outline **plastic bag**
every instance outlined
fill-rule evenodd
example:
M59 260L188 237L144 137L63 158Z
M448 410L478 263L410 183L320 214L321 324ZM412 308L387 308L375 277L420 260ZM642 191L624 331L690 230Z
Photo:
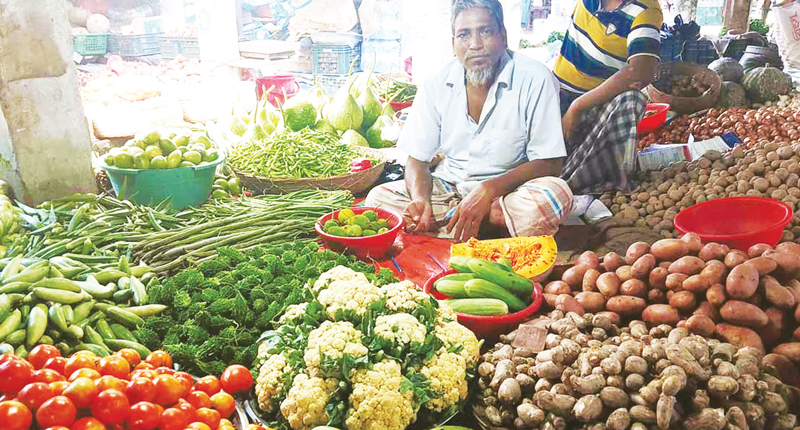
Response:
M776 16L775 25L779 27L776 36L780 56L786 68L791 68L795 69L800 68L800 2L796 1L792 1L783 5L773 7ZM793 78L796 82L798 78Z

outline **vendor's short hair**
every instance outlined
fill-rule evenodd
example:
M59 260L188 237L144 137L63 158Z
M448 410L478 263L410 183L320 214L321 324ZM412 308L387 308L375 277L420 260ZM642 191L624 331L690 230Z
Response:
M487 10L492 18L497 22L498 28L501 33L507 33L504 24L503 9L499 0L453 0L451 10L451 31L455 31L455 21L460 12L475 8L481 8Z

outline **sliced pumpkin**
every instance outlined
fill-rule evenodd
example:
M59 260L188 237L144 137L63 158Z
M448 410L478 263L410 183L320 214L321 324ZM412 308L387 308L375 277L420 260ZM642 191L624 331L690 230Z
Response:
M515 272L520 275L529 278L534 278L552 270L557 256L557 244L552 236L541 235L543 236L519 237L480 241L473 238L464 243L451 245L451 256L474 257L496 261L500 258L504 258L510 262Z

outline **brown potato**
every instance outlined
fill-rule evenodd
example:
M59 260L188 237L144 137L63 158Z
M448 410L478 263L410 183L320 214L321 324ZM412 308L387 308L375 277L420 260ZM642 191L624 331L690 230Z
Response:
M778 273L787 278L797 278L800 273L800 255L796 254L784 253L776 252L776 253L768 255L768 258L775 260L779 269Z
M544 302L545 301L549 308L554 309L556 308L556 301L557 299L560 295L555 294L543 293Z
M728 268L724 263L717 260L709 260L706 264L700 275L708 279L709 283L713 285L714 284L723 282L728 272Z
M689 318L686 321L685 327L692 333L698 335L706 337L711 337L715 330L715 323L709 317L702 315L694 315Z
M688 248L690 254L697 255L702 248L703 244L700 238L697 234L693 233L688 233L683 235L680 239L687 244Z
M620 286L620 281L617 275L613 272L606 272L599 276L596 282L597 290L605 296L610 297L615 296L619 290Z
M575 295L575 299L583 308L586 312L593 313L603 310L605 304L605 300L603 294L596 292L589 292L585 291L579 293Z
M760 257L765 251L773 249L770 245L761 243L751 246L748 250L748 256L751 258Z
M800 372L792 362L786 356L779 354L772 353L767 355L763 358L762 362L764 366L770 365L775 367L778 372L778 376L780 380L794 386L800 386Z
M606 317L610 320L612 324L619 326L621 323L621 316L615 312L607 311L600 311L602 312L598 312L594 315L601 315Z
M724 263L727 267L731 269L740 264L742 264L748 260L748 255L744 252L740 250L730 250L726 255L724 259Z
M584 264L589 266L593 269L597 269L599 266L599 258L595 252L591 251L585 251L577 258L576 264Z
M645 254L635 261L631 267L631 272L634 278L639 279L647 279L651 271L655 266L656 262L656 258L651 254Z
M574 312L580 315L584 315L585 311L579 302L575 298L570 295L566 294L558 295L555 301L555 309L560 310L566 313L569 312Z
M624 282L630 279L634 279L632 272L632 266L628 265L624 265L624 266L619 267L615 272L620 281L620 282Z
M606 309L613 312L623 315L633 316L641 314L647 305L644 299L638 297L628 296L615 296L608 299L606 303Z
M720 309L720 314L723 320L732 324L753 328L759 328L765 326L769 321L767 315L758 307L746 302L735 300L728 300Z
M777 262L774 260L767 257L762 257L758 256L760 257L753 258L747 261L745 264L751 265L756 268L760 276L768 275L777 269Z
M724 286L720 284L713 284L706 292L706 298L710 304L716 307L721 307L727 299L726 291Z
M681 273L689 276L699 274L705 267L706 263L701 258L690 256L684 256L671 264L668 269L670 273Z
M667 289L673 291L681 289L683 284L685 280L689 278L689 276L681 273L673 273L668 275L666 279L665 285Z
M584 275L582 282L582 291L597 291L596 281L602 273L594 269L588 269Z
M756 332L751 329L725 323L719 323L716 327L716 332L721 339L725 342L730 343L739 348L752 347L764 353L765 349L761 338Z
M792 339L795 341L800 341L800 327L797 327L792 336Z
M680 291L673 294L669 301L669 305L679 311L684 313L688 313L694 310L696 306L696 300L695 296L692 292L688 291Z
M647 302L651 304L662 304L667 302L667 298L664 290L654 289L650 289L647 294Z
M617 268L625 264L625 260L618 254L614 252L609 252L604 256L603 260L602 265L606 271L610 272L614 272Z
M783 355L790 360L796 364L800 364L800 342L792 342L779 345L773 349L772 353Z
M656 267L650 272L648 281L650 288L657 289L666 289L666 280L669 274L668 270L662 267Z
M560 279L565 282L569 285L571 289L575 290L579 290L581 287L583 278L585 274L590 269L590 266L583 264L578 264L566 270Z
M657 267L661 268L668 269L669 267L672 263L671 261L665 261L658 263Z
M708 279L702 275L694 275L687 278L682 284L682 289L695 293L700 294L704 294L707 289L711 286L711 284Z
M653 325L665 324L676 325L681 319L678 310L668 305L660 304L654 304L646 307L642 312L642 319L646 322Z
M650 249L651 254L655 256L656 259L661 260L674 261L688 254L689 252L689 247L686 242L679 239L662 239L653 243Z
M647 288L646 284L642 281L638 279L632 279L627 281L622 284L619 291L621 295L633 296L638 297L645 298L647 293Z
M787 313L781 309L772 307L765 310L764 312L767 316L770 322L766 327L774 328L775 336L777 340L790 333L790 323L792 327L795 324L791 324Z
M708 261L714 259L718 260L723 261L728 251L727 246L712 242L705 244L698 254L698 257L705 261Z
M698 305L696 310L691 315L700 315L709 317L715 323L721 322L721 318L718 309L709 303L710 302L704 301Z
M625 259L627 265L631 265L643 255L649 252L650 248L650 244L643 242L637 242L630 245L627 250Z
M776 251L785 253L796 254L800 254L800 244L792 242L785 242L778 244L775 248Z
M763 276L760 281L760 286L764 288L764 296L767 301L773 305L784 310L793 309L796 304L795 297L789 289L783 286L774 278L770 276Z
M750 298L755 292L758 286L759 278L758 271L751 265L744 264L734 267L726 278L726 292L731 299L744 300Z
M790 279L787 287L794 296L795 297L795 301L796 303L800 303L800 281L799 281L795 279Z
M563 294L570 294L571 290L568 284L562 281L552 281L545 286L544 291L545 294L552 294L556 295Z

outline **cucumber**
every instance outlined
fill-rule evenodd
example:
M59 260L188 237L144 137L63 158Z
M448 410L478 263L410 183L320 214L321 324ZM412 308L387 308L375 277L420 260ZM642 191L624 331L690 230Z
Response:
M73 352L78 351L84 350L89 351L100 357L104 357L108 356L112 354L110 350L103 346L95 344L89 343L78 343L72 350Z
M19 307L19 308L21 312L21 319L25 321L27 321L27 319L31 309L31 305L29 304L23 304L23 305Z
M126 290L130 289L130 278L128 277L122 277L117 281L118 289L121 290Z
M130 288L133 292L133 300L136 305L142 305L147 302L147 294L145 289L145 285L134 276L130 276Z
M22 318L22 314L20 310L16 308L0 325L0 340L3 340L14 331L19 327Z
M533 290L533 283L528 279L517 274L500 268L494 263L472 257L467 263L473 273L479 278L484 279L500 286L520 297L531 297Z
M105 285L111 282L116 282L121 278L127 276L127 274L123 272L116 269L105 269L100 272L94 274L94 278L100 285Z
M81 341L84 337L85 334L83 329L80 327L75 325L71 325L65 333L65 335L69 338L77 341Z
M28 268L16 275L3 280L3 286L14 282L25 282L34 283L39 281L49 274L49 264L45 259L45 265L36 267L32 266Z
M3 354L13 354L15 350L13 346L7 343L0 343L0 355Z
M0 321L4 320L11 312L11 308L12 304L11 299L7 294L0 294Z
M114 293L116 290L116 286L110 282L109 285L103 285L95 284L91 282L76 282L76 284L80 290L89 294L92 298L97 299L108 299L112 298Z
M124 256L120 257L117 269L121 272L122 272L129 276L131 275L131 268L129 264L128 259L127 257L123 255Z
M62 356L67 357L71 354L71 349L67 343L63 342L59 342L54 345L59 349L60 353L61 352Z
M27 321L26 345L30 348L36 345L36 344L43 335L47 327L48 319L47 315L49 310L45 304L39 304L32 308Z
M45 335L51 338L56 342L57 342L61 340L63 336L63 332L58 330L54 327L50 327L45 331Z
M89 343L105 347L107 347L103 338L95 329L88 325L84 329L84 339Z
M50 289L48 288L35 288L32 290L33 296L40 300L56 302L63 304L75 304L84 301L87 297L82 293L76 293L67 291Z
M61 307L61 313L62 313L67 324L68 325L72 324L73 323L74 315L73 308L69 305L64 305L62 306Z
M16 349L14 354L23 359L27 359L28 357L29 352L26 348L25 345L19 345Z
M15 347L21 345L25 342L27 330L23 329L19 329L9 334L5 339L5 341Z
M499 258L496 263L500 265L501 267L510 272L515 273L515 272L512 265L510 261L504 258Z
M135 306L124 308L126 311L138 316L143 317L153 316L159 314L168 308L168 306L159 304L152 304L150 305Z
M125 348L129 348L134 350L138 352L143 360L152 352L149 349L142 345L137 342L133 341L117 339L110 339L105 342L109 348L115 351Z
M42 335L38 342L40 344L45 344L54 345L54 339L49 336L45 335Z
M23 255L21 254L13 258L10 263L5 266L0 274L0 279L4 280L13 276L17 275L22 264Z
M46 288L58 290L67 291L75 293L81 293L81 288L73 281L67 279L61 278L47 278L49 279L44 279L35 283L31 287L32 289L37 288Z
M50 266L49 272L48 274L48 278L53 279L57 279L64 278L64 275L58 270L56 266Z
M455 312L471 315L484 316L492 316L508 314L508 307L506 303L501 300L494 299L460 298L462 299L449 299L445 301Z
M474 279L464 283L464 289L469 298L491 298L501 300L507 304L510 312L517 312L527 307L526 303L507 290L491 282L481 279Z
M148 272L140 276L138 276L142 282L146 285L152 280L150 279L157 279L157 277L155 273L151 272Z
M471 273L472 271L466 262L473 258L469 257L455 256L451 256L448 265L455 270L460 273Z
M117 339L126 340L134 342L138 342L135 336L125 327L123 325L114 323L110 325L111 328L114 334Z
M112 298L115 303L125 303L133 298L133 291L130 289L122 289L117 291L113 294Z
M95 324L96 331L101 335L103 339L112 339L116 338L115 334L108 323L105 319L99 319Z
M127 327L135 329L138 326L144 324L144 320L141 317L126 310L115 306L111 306L106 312L109 317L115 321L126 326Z
M63 313L61 310L62 305L58 303L53 303L50 307L48 311L48 316L50 320L56 328L62 331L66 331L69 326Z
M477 277L471 273L458 273L446 275L438 279L438 281L458 281L465 282L472 279L474 279Z
M95 299L90 301L82 303L77 306L73 309L73 323L77 323L88 317L91 313L96 303Z
M439 279L434 284L434 289L439 292L451 298L464 298L468 297L467 293L464 288L465 281L461 281L447 280Z
M138 278L142 278L146 275L150 273L151 268L148 266L144 265L140 265L138 266L132 267L130 268L131 274L131 276L134 276ZM147 281L144 279L141 280L144 284ZM152 274L153 277L156 274Z
M27 293L32 283L26 282L13 282L3 285L0 289L0 293Z

